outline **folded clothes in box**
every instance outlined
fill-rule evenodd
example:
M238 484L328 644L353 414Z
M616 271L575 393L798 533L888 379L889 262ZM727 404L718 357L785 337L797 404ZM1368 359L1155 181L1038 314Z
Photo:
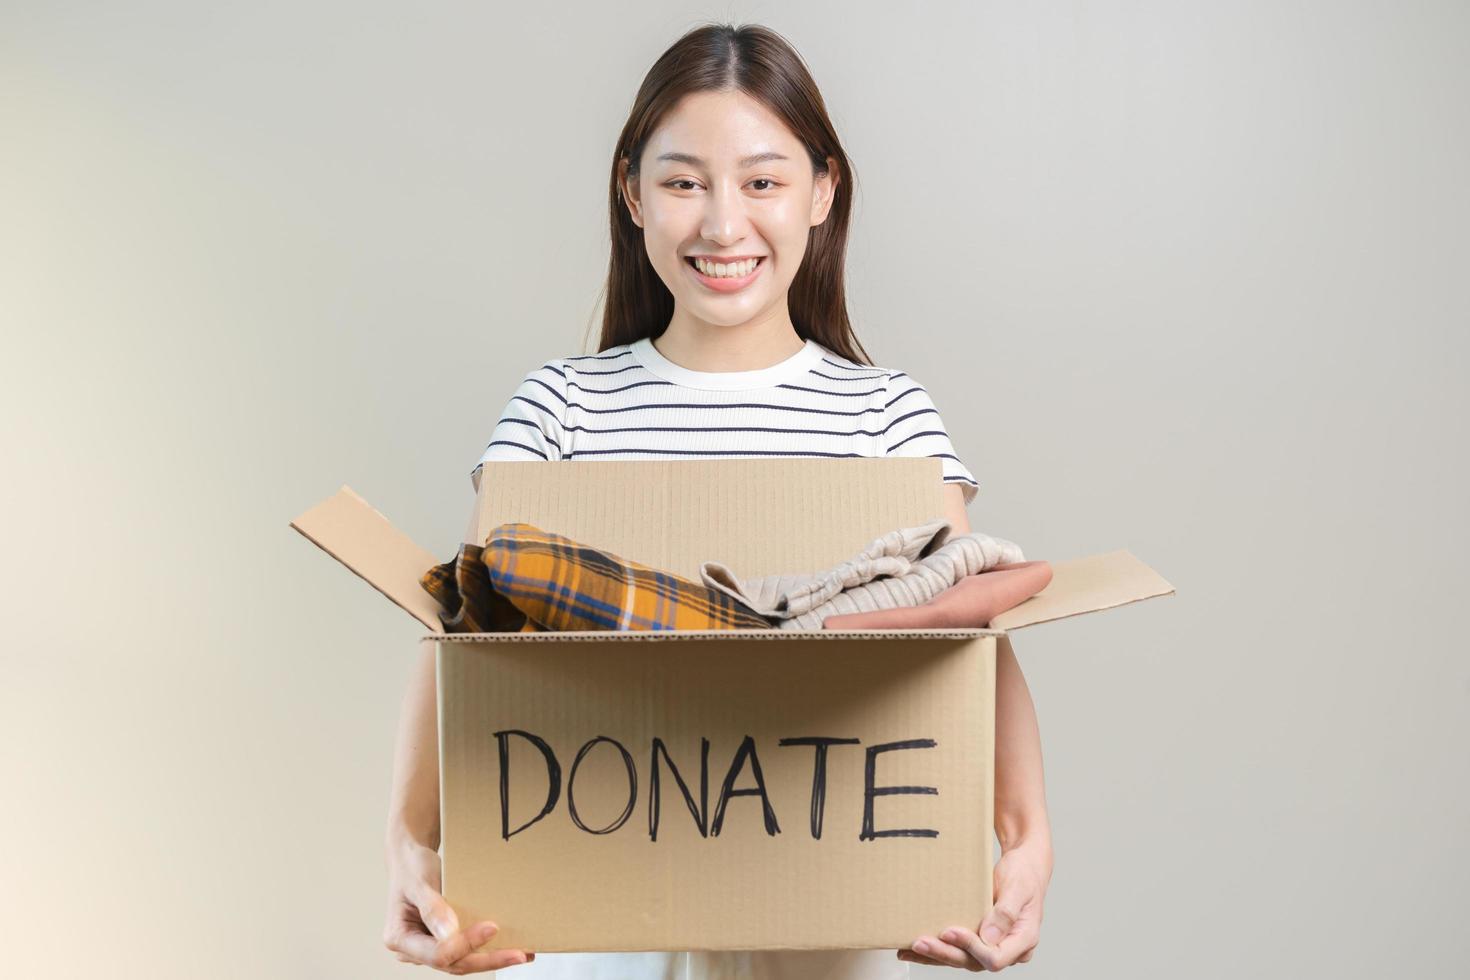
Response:
M742 578L721 562L704 562L700 582L636 562L523 522L504 523L491 530L483 546L463 544L453 560L432 567L421 579L422 586L444 609L441 619L447 632L532 632L574 630L851 629L986 626L991 618L1045 589L1052 576L1047 562L1027 561L1015 543L976 532L950 537L951 524L940 519L882 534L855 556L825 571Z

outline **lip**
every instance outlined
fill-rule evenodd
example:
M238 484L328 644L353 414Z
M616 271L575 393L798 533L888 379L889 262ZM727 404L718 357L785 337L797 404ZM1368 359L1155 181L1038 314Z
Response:
M691 260L692 256L681 259L683 265L700 284L713 291L727 293L741 290L754 281L762 272L768 260L768 256L746 256L759 259L755 268L746 276L739 278L715 278L707 276L698 270Z

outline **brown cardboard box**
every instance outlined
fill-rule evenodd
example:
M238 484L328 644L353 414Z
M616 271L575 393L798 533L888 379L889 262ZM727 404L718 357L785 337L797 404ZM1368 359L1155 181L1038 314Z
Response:
M444 894L464 923L492 917L500 926L494 945L541 951L896 948L949 923L982 921L991 900L996 649L1018 628L1171 593L1173 587L1126 551L1052 563L1055 578L1045 591L997 618L989 629L852 632L771 630L442 634L437 605L417 582L430 565L450 559L421 550L346 487L291 524L429 627L437 662ZM742 576L822 570L851 557L883 532L943 517L939 459L881 458L489 463L481 481L479 541L500 522L523 521L633 560L698 580L702 561L720 560Z

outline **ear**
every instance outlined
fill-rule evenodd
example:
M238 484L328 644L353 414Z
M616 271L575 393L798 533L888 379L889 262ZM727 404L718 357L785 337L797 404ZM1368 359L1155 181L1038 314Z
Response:
M628 161L624 159L619 161L618 174L618 190L620 198L629 210L631 218L638 227L643 227L641 211L641 203L638 196L639 190L637 180L629 181L628 176Z
M811 219L811 226L820 225L826 219L834 199L839 181L835 158L829 156L826 160L826 174L818 177L814 180Z

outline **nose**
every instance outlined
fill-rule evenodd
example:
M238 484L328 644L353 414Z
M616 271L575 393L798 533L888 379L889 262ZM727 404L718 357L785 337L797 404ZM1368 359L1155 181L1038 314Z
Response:
M731 245L745 238L750 225L745 210L745 203L737 188L726 181L721 183L707 197L706 211L700 231L702 237L723 247Z

